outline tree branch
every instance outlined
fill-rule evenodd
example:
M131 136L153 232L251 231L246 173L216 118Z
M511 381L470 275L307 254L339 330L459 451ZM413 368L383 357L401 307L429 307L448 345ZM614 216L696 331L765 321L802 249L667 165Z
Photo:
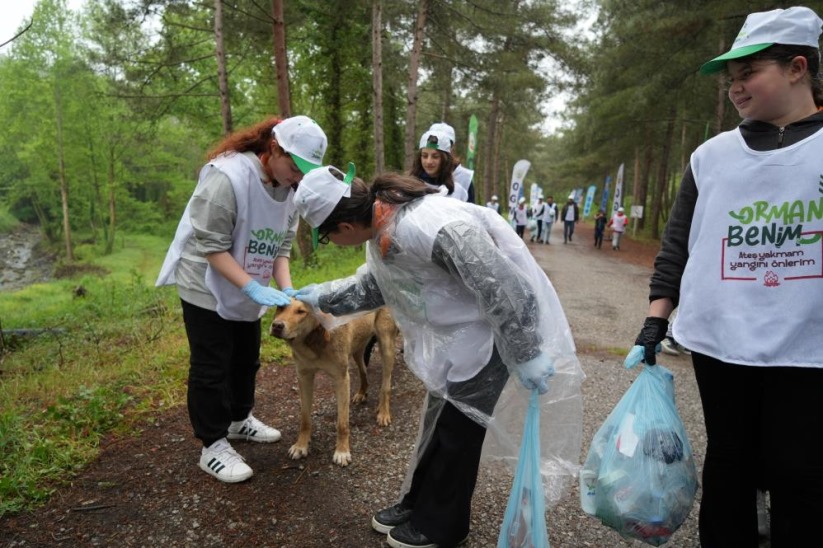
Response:
M30 29L33 23L33 19L31 20L27 26L23 30L13 37L5 42L1 43L0 44L0 48L12 42L21 36Z

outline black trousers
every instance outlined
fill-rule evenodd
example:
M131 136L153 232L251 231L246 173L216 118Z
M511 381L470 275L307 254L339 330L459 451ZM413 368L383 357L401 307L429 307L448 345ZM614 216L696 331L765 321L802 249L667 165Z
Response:
M413 475L410 490L404 497L403 504L413 508L411 520L413 525L433 542L442 547L455 546L468 535L470 526L471 502L477 478L482 447L487 429L464 414L450 402L429 394L428 406L424 421L424 433L433 428L431 438L423 448ZM491 415L508 377L508 372L495 348L491 361L473 378L464 382L451 384L448 388L449 396Z
M571 241L574 232L575 226L575 221L564 221L564 241Z
M226 436L231 422L245 419L253 409L256 374L260 366L259 356L261 339L260 321L244 322L224 320L216 312L201 308L181 300L185 325L190 349L190 363L187 400L190 420L196 437L202 441L205 447Z
M771 505L771 547L790 548L821 545L818 522L823 514L823 406L820 401L823 390L823 369L788 367L757 367L729 364L692 352L694 367L703 406L708 442L704 466L699 521L700 542L703 548L757 548L756 488L763 487L769 490Z

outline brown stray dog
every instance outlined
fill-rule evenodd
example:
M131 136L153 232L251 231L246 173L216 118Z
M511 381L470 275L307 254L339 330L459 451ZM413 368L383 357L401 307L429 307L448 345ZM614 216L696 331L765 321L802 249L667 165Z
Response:
M398 329L388 309L384 308L357 318L330 331L326 330L305 303L294 299L287 307L278 307L271 325L270 334L286 341L292 349L296 369L301 402L299 435L296 443L289 448L289 455L293 460L308 456L311 433L311 411L313 402L314 378L318 371L323 371L332 378L337 405L337 437L333 461L340 466L347 466L351 461L349 438L349 399L350 391L349 358L353 359L358 367L360 378L360 388L351 400L355 403L365 402L368 385L364 352L371 338L376 337L379 344L382 361L382 378L376 422L383 427L391 423L390 407L391 377L394 361L394 344Z

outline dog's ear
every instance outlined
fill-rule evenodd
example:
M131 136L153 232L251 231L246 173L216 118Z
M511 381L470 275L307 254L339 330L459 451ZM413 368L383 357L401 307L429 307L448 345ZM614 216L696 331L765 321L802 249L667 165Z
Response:
M306 336L305 343L309 348L321 348L330 342L331 338L329 333L322 325L318 325L315 329Z

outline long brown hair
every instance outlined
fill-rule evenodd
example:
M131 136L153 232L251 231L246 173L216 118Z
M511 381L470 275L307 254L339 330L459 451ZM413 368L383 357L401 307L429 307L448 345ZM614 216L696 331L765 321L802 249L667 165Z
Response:
M272 130L275 125L279 124L282 120L276 117L271 117L252 126L241 129L228 135L211 148L207 153L207 161L213 159L221 154L228 152L232 152L241 153L249 151L259 155L270 150L271 142L273 138Z
M328 217L318 228L319 232L326 233L335 231L341 222L358 223L371 227L373 218L373 207L376 200L393 205L401 205L431 194L437 193L437 190L430 187L415 177L392 172L379 174L369 186L361 178L356 178L352 181L350 197L341 199ZM339 179L342 175L334 173Z
M823 106L823 80L820 73L820 52L818 48L807 46L776 44L745 58L752 60L774 60L783 68L788 68L795 57L801 56L805 58L807 62L807 68L809 76L813 98L817 107Z
M451 195L454 191L454 181L452 175L455 166L453 162L453 158L451 154L438 149L441 159L441 163L437 177L433 178L427 175L422 165L421 152L422 149L418 149L415 155L413 164L410 174L424 181L428 181L437 186L445 186Z

